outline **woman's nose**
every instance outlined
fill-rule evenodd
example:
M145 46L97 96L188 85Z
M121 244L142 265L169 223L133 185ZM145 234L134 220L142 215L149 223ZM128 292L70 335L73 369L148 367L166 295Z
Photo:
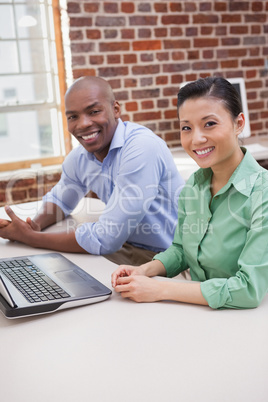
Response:
M193 133L193 135L192 140L193 144L203 144L207 141L206 137L202 131L202 130L199 129L195 129Z

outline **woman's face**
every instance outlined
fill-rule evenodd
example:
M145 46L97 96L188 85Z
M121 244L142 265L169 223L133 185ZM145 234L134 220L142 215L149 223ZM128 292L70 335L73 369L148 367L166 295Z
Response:
M241 151L238 142L238 135L242 132L244 125L244 116L242 113L234 120L229 112L225 107L221 100L210 97L201 97L187 100L181 105L178 111L180 125L181 141L182 145L185 150L197 163L200 167L205 168L211 167L214 172L218 169L233 168L235 169L241 160Z

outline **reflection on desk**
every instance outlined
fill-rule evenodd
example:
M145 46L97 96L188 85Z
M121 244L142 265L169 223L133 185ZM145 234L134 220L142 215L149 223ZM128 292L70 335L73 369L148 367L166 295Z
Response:
M267 379L268 367L268 300L267 296L256 310L229 310L215 311L207 307L171 302L145 303L134 303L113 292L111 298L105 302L63 311L57 313L10 321L0 314L1 374L1 400L7 402L45 402L49 401L70 402L111 402L223 402L227 401L266 402L268 391ZM83 254L62 253L68 258L109 287L111 275L116 266L103 257ZM70 219L77 222L84 218L95 219L103 206L99 200L84 199ZM34 252L30 247L0 239L0 255L4 257L24 255ZM25 205L26 214L22 205L18 208L22 217L37 210L36 202ZM47 250L35 249L34 253L50 252ZM0 209L0 216L4 215L3 209ZM90 204L94 210L91 216Z

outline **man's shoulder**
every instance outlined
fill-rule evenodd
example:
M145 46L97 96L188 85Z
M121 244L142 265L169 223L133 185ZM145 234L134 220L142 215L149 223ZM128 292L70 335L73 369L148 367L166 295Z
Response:
M166 142L149 128L140 124L132 122L126 121L125 123L124 121L125 131L125 143L126 145L133 142L133 141L138 144L139 143L142 145L151 144L152 146L158 144L158 146L167 148L167 146Z

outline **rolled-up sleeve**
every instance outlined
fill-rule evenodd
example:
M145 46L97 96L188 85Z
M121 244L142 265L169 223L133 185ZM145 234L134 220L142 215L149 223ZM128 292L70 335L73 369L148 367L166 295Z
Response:
M263 192L264 199L257 203L254 207L251 226L247 234L247 239L238 261L238 270L235 275L228 278L213 278L201 283L201 290L203 295L211 307L215 309L224 308L236 308L240 309L247 308L256 308L261 302L268 290L268 208L267 189L265 198L265 192Z

